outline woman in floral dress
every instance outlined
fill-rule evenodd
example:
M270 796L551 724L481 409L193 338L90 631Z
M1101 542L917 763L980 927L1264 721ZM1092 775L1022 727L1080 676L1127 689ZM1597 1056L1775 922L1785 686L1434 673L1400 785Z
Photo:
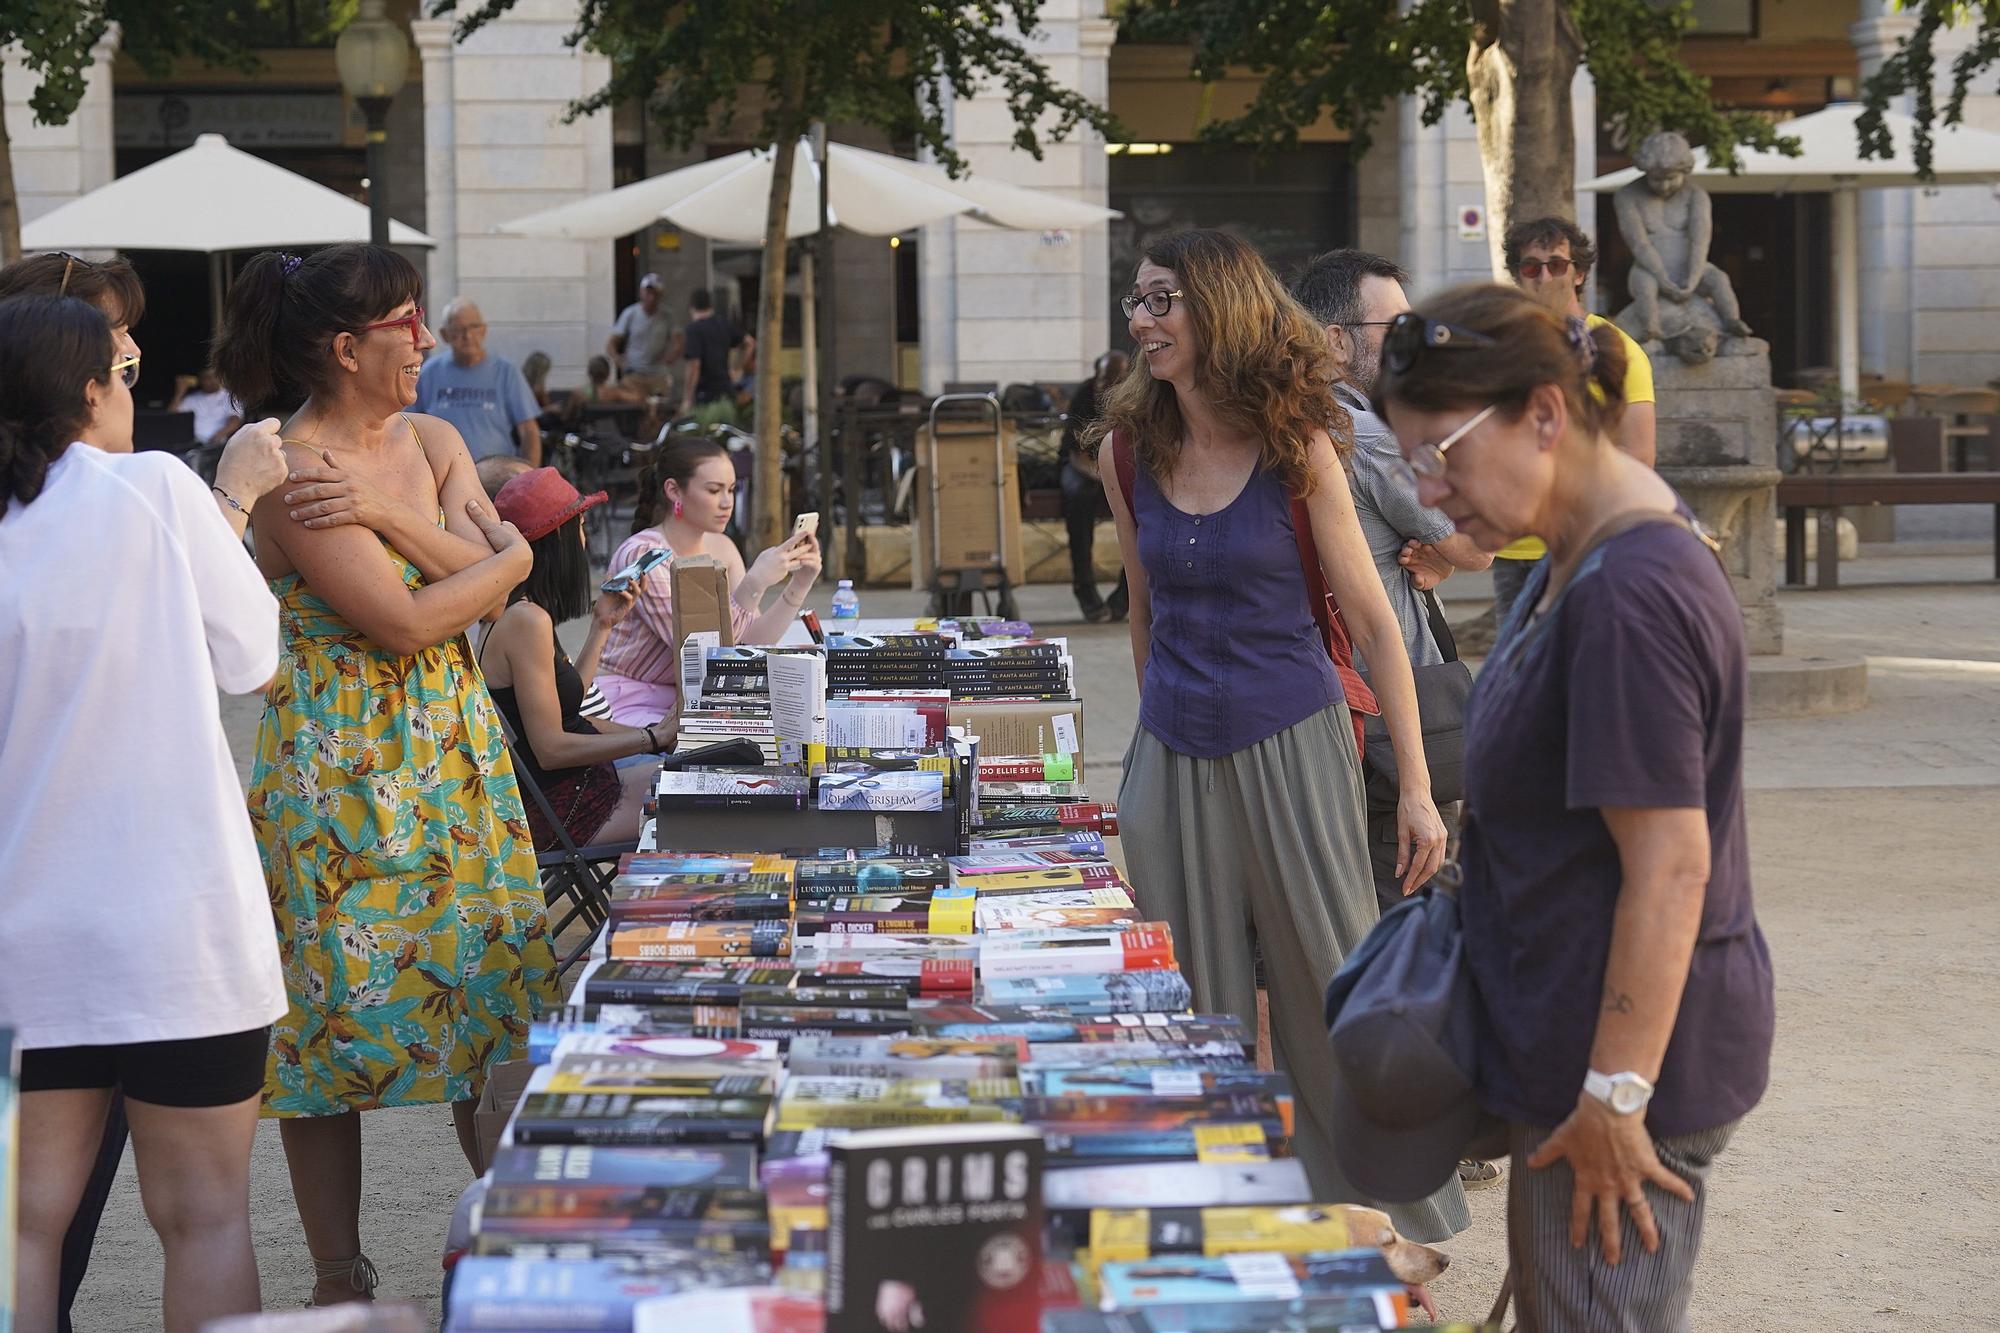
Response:
M461 633L529 573L530 550L518 532L491 515L459 433L438 418L408 415L424 353L436 343L423 323L415 269L389 249L350 244L310 256L259 255L235 285L217 359L227 384L247 406L292 413L284 429L291 478L254 507L258 560L281 604L282 660L266 698L249 801L277 921L290 1010L274 1029L264 1096L264 1113L278 1118L316 1276L315 1303L367 1297L375 1282L359 1236L360 1111L387 1106L449 1102L471 1158L471 1112L492 1064L509 1058L554 985L553 956L520 794L495 711Z

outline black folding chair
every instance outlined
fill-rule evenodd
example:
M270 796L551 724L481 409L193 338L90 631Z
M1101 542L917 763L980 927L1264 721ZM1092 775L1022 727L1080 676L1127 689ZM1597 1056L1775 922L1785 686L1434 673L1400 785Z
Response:
M636 850L637 841L578 846L568 833L549 800L524 766L516 763L516 774L520 787L541 813L542 819L552 831L558 845L551 848L536 847L536 862L549 919L551 944L559 949L562 934L581 920L589 929L585 936L572 950L559 954L557 971L559 978L587 956L609 918L609 893L621 856ZM559 903L568 902L568 909L558 916Z
M580 921L588 925L588 933L574 948L558 956L559 978L588 955L609 919L609 896L621 857L636 850L638 841L578 846L568 833L542 789L523 766L515 764L518 782L554 833L558 847L537 850L536 860L550 923L550 940L555 946L566 929ZM662 769L710 766L762 766L763 753L754 743L738 739L660 757ZM571 906L558 918L558 904L567 901ZM510 729L504 729L510 746L516 743Z

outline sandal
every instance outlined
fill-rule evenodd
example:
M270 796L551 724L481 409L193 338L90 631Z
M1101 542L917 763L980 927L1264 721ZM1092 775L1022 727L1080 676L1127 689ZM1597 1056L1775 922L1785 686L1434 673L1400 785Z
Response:
M310 1307L360 1301L372 1301L379 1282L377 1271L372 1263L365 1255L357 1254L354 1258L342 1261L324 1261L313 1258L316 1281L313 1296L306 1304ZM345 1291L333 1300L323 1301L318 1299L320 1287L329 1284L344 1284Z

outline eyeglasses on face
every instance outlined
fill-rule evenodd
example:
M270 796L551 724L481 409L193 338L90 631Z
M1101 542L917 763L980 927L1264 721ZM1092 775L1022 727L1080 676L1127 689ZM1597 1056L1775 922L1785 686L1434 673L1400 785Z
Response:
M1564 256L1554 256L1545 260L1525 259L1518 264L1517 271L1522 278L1531 280L1538 279L1545 270L1552 277L1560 278L1568 274L1573 266L1572 260Z
M118 375L128 389L136 386L140 374L141 356L134 354L115 359L110 368L110 373Z
M374 330L408 327L412 346L420 346L426 311L420 306L415 306L408 315L394 319L376 322L356 330L357 334L365 334Z
M1392 373L1400 375L1408 372L1421 354L1427 351L1494 344L1494 340L1488 335L1458 326L1428 319L1414 312L1405 312L1391 321L1383 346L1383 366Z
M1415 491L1419 478L1436 479L1442 477L1446 470L1445 453L1498 410L1499 403L1494 403L1480 410L1441 440L1434 443L1428 442L1419 445L1405 461L1391 467L1393 475L1405 488Z
M1156 318L1164 317L1169 313L1173 300L1183 299L1183 292L1179 289L1169 290L1155 290L1139 295L1128 295L1120 299L1120 306L1126 318L1131 319L1141 305Z

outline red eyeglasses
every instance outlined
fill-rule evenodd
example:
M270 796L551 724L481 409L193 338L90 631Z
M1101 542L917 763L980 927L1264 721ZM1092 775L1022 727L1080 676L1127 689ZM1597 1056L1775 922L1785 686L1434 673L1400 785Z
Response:
M425 310L420 306L415 306L410 314L400 318L372 323L356 331L361 335L374 330L408 327L413 347L420 346L421 334L425 319Z

